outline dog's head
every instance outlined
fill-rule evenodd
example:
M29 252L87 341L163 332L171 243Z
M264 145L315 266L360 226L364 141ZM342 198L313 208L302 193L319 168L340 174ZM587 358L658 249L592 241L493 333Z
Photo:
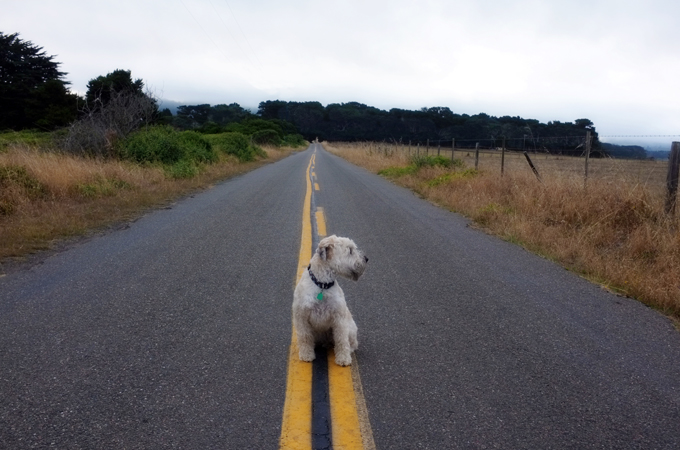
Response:
M338 275L357 281L365 271L368 259L363 252L356 245L351 239L332 235L321 240L317 249L317 253L320 259Z

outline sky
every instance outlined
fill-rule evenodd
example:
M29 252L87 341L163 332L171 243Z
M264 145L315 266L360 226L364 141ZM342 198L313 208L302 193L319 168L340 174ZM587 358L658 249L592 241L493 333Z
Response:
M0 31L7 34L18 32L21 39L33 42L59 62L73 90L84 94L88 81L117 69L131 70L133 79L141 78L149 90L166 104L235 103L254 109L265 100L318 101L324 104L355 101L386 110L444 106L459 114L509 115L548 121L571 122L582 117L593 121L603 141L626 144L647 143L670 147L670 142L680 140L680 41L677 24L680 17L680 3L676 0L339 0L132 0L103 1L97 0L0 0ZM612 136L643 136L674 135L662 138L617 138Z

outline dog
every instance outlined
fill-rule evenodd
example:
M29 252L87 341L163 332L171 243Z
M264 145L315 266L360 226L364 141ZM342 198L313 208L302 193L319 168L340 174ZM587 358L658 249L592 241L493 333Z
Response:
M315 253L311 259L308 269L302 275L295 289L292 308L293 322L297 335L297 343L299 351L299 358L303 361L312 362L315 358L315 345L319 344L334 348L336 365L345 366L351 365L351 353L358 349L357 327L347 306L343 292L336 280L337 275L357 281L365 271L368 259L351 239L332 235L321 240Z

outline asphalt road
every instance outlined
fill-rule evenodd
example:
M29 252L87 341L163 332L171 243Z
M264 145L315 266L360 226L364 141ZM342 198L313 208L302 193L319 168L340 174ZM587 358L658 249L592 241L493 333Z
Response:
M100 448L275 449L278 443L286 383L286 361L291 334L290 309L298 255L308 150L228 181L160 211L151 212L125 229L92 239L45 260L41 265L0 278L0 448ZM352 237L371 260L360 282L341 282L359 329L358 362L375 442L379 449L445 448L564 449L680 449L680 334L666 318L632 300L617 297L539 257L473 229L461 217L434 206L376 176L319 149L315 168L321 190L315 194L316 204L324 208L328 233Z

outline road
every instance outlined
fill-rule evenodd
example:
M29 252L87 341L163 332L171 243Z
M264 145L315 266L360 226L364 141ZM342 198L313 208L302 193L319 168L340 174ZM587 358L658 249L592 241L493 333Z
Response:
M546 260L468 226L468 221L312 145L309 149L148 214L123 229L92 239L46 259L43 264L0 278L0 447L5 448L104 448L277 449L286 390L288 348L291 340L290 306L298 262L306 169L316 148L316 205L323 207L328 233L352 237L371 259L360 282L340 281L359 328L360 347L356 355L374 440L378 449L444 448L581 449L680 449L680 335L668 319L632 300L613 295Z

